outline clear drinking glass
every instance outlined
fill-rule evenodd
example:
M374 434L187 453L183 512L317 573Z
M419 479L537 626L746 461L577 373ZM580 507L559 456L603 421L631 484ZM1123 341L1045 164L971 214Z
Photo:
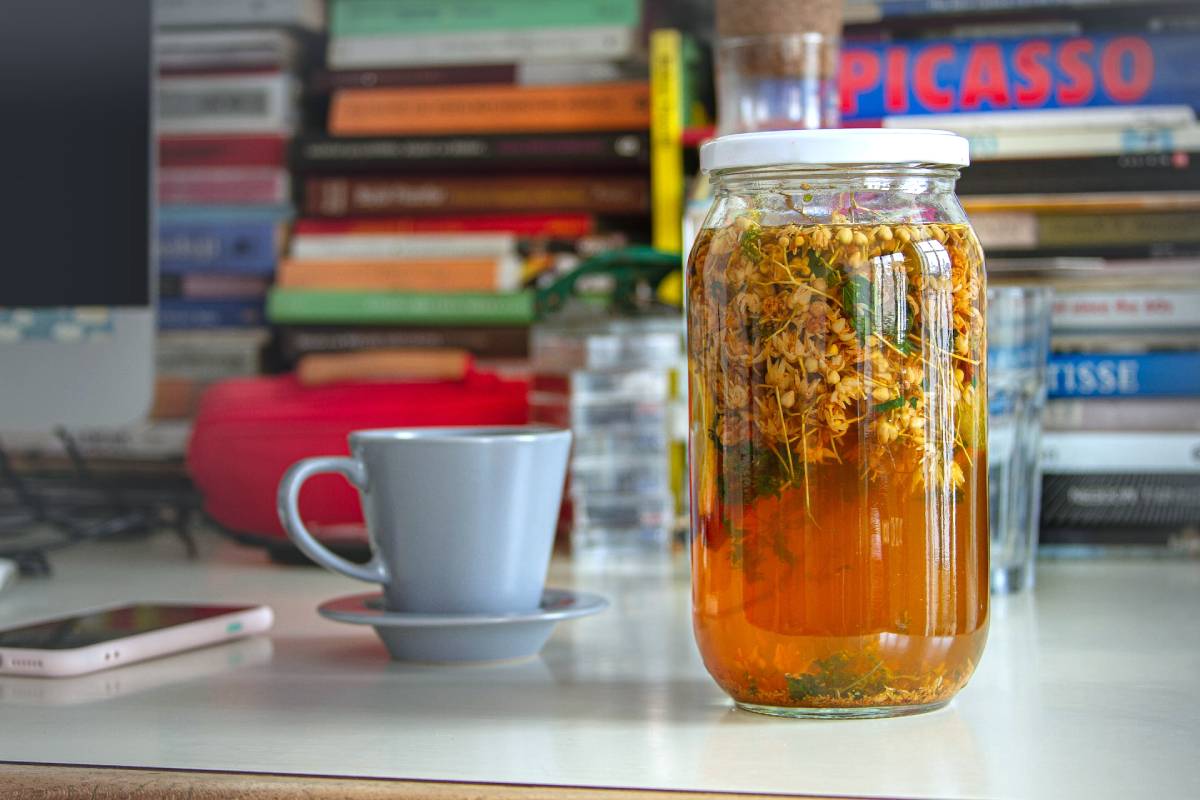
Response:
M987 294L989 392L988 469L991 541L991 585L993 592L1016 592L1033 586L1041 490L1040 450L1043 412L1046 396L1046 378L1052 292L1048 287L1031 285L991 286Z

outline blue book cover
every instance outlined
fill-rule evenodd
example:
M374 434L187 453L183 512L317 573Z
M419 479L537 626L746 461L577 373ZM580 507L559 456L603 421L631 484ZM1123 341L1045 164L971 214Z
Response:
M871 43L848 43L843 46L841 70L841 109L844 120L873 120L889 116L1003 110L1028 110L1145 105L1187 105L1200 108L1200 51L1193 35L1165 33L930 40Z
M294 210L288 205L265 205L243 206L213 205L159 205L156 210L157 222L193 222L258 221L285 222L294 217Z
M1048 397L1056 398L1200 396L1200 351L1160 352L1140 354L1053 353L1049 360L1047 379Z
M263 300L192 300L172 298L166 298L159 301L158 310L158 326L160 330L191 330L217 328L245 328L260 327L265 324Z
M281 226L279 222L267 220L252 220L248 221L228 219L196 222L170 221L159 223L159 268L163 274L178 274L202 271L206 272L269 275L274 271L278 258L281 239Z

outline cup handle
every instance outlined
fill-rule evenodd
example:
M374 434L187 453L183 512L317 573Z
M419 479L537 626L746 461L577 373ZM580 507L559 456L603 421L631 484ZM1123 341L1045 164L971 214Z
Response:
M366 490L367 478L362 464L353 458L328 456L303 459L290 467L281 480L277 494L277 509L280 520L288 535L301 551L318 564L331 570L365 582L386 583L388 578L385 568L376 554L365 564L354 563L334 554L318 542L304 526L299 512L298 501L302 485L308 478L321 473L339 473L358 489Z

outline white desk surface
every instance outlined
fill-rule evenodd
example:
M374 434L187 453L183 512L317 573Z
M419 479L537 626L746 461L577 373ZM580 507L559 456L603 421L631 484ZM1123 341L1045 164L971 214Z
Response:
M166 536L150 542L81 547L55 556L56 576L47 580L23 579L0 595L0 624L17 623L54 612L120 600L184 600L270 603L278 615L272 638L125 668L53 687L44 680L5 678L0 696L0 760L73 764L525 784L926 798L1200 798L1200 562L1070 562L1041 564L1037 594L995 599L989 644L976 677L946 710L894 720L816 722L773 719L734 710L702 668L692 641L685 576L574 574L564 563L554 566L551 583L602 591L614 605L600 616L561 624L539 660L510 666L437 668L392 665L370 630L324 621L313 610L317 602L364 587L315 569L272 567L259 552L209 540L203 561L187 562L177 542Z

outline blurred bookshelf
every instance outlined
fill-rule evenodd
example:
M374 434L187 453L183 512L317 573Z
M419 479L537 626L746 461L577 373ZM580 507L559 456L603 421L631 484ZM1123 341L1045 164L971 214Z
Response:
M1195 4L1125 0L906 0L846 3L840 74L842 123L848 127L945 128L969 138L973 160L958 184L959 196L987 252L991 283L1047 283L1055 289L1043 460L1041 553L1052 556L1197 554L1200 550L1200 350L1200 178L1196 167L1200 136L1195 110L1200 103L1200 80L1194 45L1200 14ZM688 169L695 174L697 147L714 134L710 126L685 126L680 134Z
M634 243L678 250L685 197L695 194L698 146L713 133L712 6L702 0L465 0L442 4L381 0L271 0L262 2L158 0L160 325L156 405L149 419L121 431L76 431L75 444L97 464L185 476L184 457L199 399L214 382L291 371L312 386L350 379L456 378L473 369L527 379L535 292L591 255ZM959 194L988 254L991 281L1044 281L1056 289L1041 540L1051 554L1200 552L1200 210L1199 9L1193 3L1117 0L847 0L841 60L841 113L845 126L949 128L970 139L973 165L964 171ZM62 438L50 435L4 438L18 465L69 463Z

